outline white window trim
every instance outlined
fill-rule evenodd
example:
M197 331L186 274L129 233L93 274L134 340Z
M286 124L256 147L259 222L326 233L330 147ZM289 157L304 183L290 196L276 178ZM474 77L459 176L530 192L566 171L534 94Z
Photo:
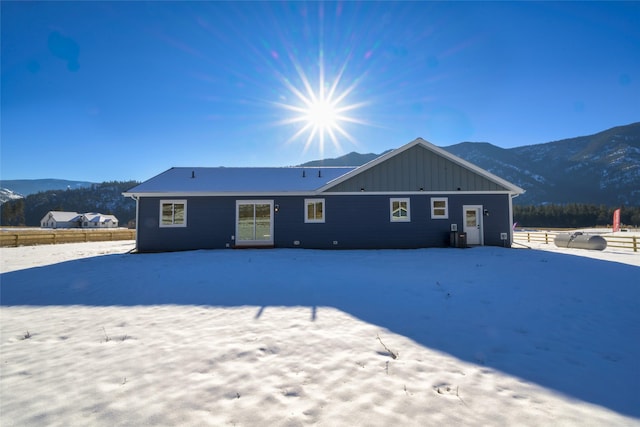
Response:
M304 223L325 223L326 217L326 206L324 197L317 199L304 199ZM307 214L308 210L308 204L315 204L320 202L322 205L322 212L323 214L321 219L309 219Z
M167 200L160 200L159 207L159 227L164 228L168 228L187 227L187 199L169 199ZM163 213L162 208L164 204L173 204L171 205L180 204L184 204L184 222L179 224L163 224L162 217Z
M430 200L431 219L447 219L449 218L448 214L449 208L448 201L448 197L432 197ZM445 211L444 215L436 215L435 213L435 209L436 209L433 203L439 201L444 201L445 205L444 209ZM441 209L443 208L439 208L437 209Z
M410 198L390 198L390 221L395 223L398 222L411 222L411 215ZM406 202L407 208L407 217L393 217L393 202Z

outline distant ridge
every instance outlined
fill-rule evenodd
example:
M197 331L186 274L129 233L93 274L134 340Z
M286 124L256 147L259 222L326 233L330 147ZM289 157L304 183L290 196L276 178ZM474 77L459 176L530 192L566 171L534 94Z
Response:
M518 204L558 204L575 203L604 204L610 206L620 206L625 205L640 206L640 121L628 125L615 127L592 135L583 136L545 143L504 149L487 143L476 143L466 142L442 148L528 190L514 201Z
M74 189L89 187L95 183L83 181L75 181L59 179L35 179L31 180L26 179L22 180L6 180L0 181L0 188L8 189L15 193L25 196L43 191Z
M627 125L615 127L595 134L545 143L505 149L486 142L464 142L442 148L480 167L525 189L526 193L516 198L515 204L528 205L581 203L614 206L630 205L640 207L640 121ZM337 158L312 161L300 166L359 166L385 154L361 154L354 152Z
M122 197L123 192L138 184L135 180L122 182L111 181L77 188L47 190L28 195L23 198L10 200L2 204L2 208L0 216L0 223L4 226L39 226L41 218L49 211L54 210L76 212L100 212L104 214L112 214L117 217L121 226L125 226L135 219L136 205L134 199Z
M320 160L316 160L305 163L299 166L309 167L328 166L359 166L369 162L391 150L388 150L380 154L369 153L367 154L361 154L356 152L352 152L339 157Z
M615 127L595 134L545 143L505 149L486 142L464 142L442 148L484 169L525 189L526 193L519 196L513 202L519 205L532 205L580 203L613 206L640 206L640 121L627 125ZM0 182L0 187L8 191L0 191L0 203L47 190L80 189L97 185L91 182L54 179L37 180L8 180ZM373 153L363 154L353 152L337 158L311 161L300 165L306 167L329 166L360 166L389 151L378 154Z

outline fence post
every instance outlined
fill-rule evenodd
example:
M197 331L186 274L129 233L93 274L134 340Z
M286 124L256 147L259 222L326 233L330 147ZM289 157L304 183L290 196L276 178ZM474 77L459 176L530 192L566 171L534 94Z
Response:
M633 236L633 248L634 252L637 252L638 251L637 242L637 237L635 236Z
M548 234L549 233L545 232L545 244L548 244Z
M527 232L527 242L530 243L530 234L531 233Z

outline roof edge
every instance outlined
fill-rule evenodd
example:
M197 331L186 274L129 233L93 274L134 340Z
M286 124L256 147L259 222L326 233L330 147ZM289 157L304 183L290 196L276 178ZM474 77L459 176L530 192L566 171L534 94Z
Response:
M407 150L419 145L447 159L488 179L505 188L514 194L523 194L525 190L508 181L481 168L419 137L414 140L398 148L388 152L373 160L331 181L317 190L320 193L324 192L353 177L384 162L389 159Z

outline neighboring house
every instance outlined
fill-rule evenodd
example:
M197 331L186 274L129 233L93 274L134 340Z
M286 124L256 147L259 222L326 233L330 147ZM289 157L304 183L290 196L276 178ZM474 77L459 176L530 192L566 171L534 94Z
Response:
M41 220L41 228L80 228L79 215L77 212L53 211L49 211Z
M365 248L413 248L446 246L450 244L452 231L465 232L468 245L510 246L512 241L512 199L524 190L419 138L364 165L356 167L212 168L172 168L122 194L137 201L137 250L141 252L223 248L261 247L346 249Z
M118 219L113 215L107 215L99 213L85 213L80 216L81 226L83 228L118 228Z
M113 215L106 215L98 213L87 213L81 214L76 212L50 211L41 219L41 228L118 228L118 219Z

